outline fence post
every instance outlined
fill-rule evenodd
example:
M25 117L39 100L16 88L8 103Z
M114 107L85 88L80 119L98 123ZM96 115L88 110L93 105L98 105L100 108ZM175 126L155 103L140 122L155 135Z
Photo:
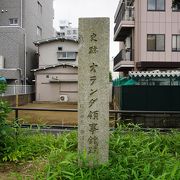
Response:
M18 117L18 109L15 109L15 120L17 124L19 124Z
M116 111L115 116L115 128L117 128L117 123L118 117L117 119L118 116L117 115L118 113Z
M15 88L13 88L14 90L14 96L16 93L16 85L12 86Z

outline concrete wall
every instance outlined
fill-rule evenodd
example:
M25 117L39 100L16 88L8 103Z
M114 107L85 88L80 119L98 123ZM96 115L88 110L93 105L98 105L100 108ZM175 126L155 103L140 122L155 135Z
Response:
M59 102L60 100L60 95L67 95L68 97L68 102L77 102L78 95L77 97L78 89L78 82L77 84L78 78L77 71L77 67L75 68L68 66L65 67L61 66L60 67L52 68L46 70L42 70L35 73L36 83L36 101L50 101ZM53 79L54 81L54 82L52 81Z
M76 42L70 41L66 41L62 42L61 40L52 42L48 43L42 44L39 46L39 55L40 53L39 60L39 67L43 67L48 65L52 65L62 63L71 62L71 64L77 64L77 61L71 61L67 60L63 61L58 61L57 56L58 47L62 47L62 52L77 52L78 50L78 43Z
M20 26L21 18L21 0L1 0L0 3L0 13L3 9L4 11L4 13L1 13L0 18L0 26L9 26L9 19L12 18L18 18L19 22L18 23ZM7 9L7 13L6 11Z
M25 57L24 52L25 44L25 40L24 33L26 35L26 69L27 69L26 73L28 77L28 83L32 83L33 75L30 71L32 69L37 68L38 62L35 54L37 51L37 47L34 46L33 42L40 39L44 39L48 37L52 37L54 35L53 22L54 11L53 8L53 0L43 1L45 0L0 0L0 10L7 10L7 12L1 13L0 18L0 45L4 44L0 48L0 55L4 55L6 60L6 66L12 68L22 68L24 73L24 67ZM18 18L18 24L19 28L14 26L10 26L9 22L9 18ZM42 29L42 36L37 36L37 26ZM42 14L38 10L38 1L42 6ZM23 28L20 33L20 27ZM4 26L8 26L5 29ZM6 54L8 50L8 55Z
M24 69L25 63L24 59L25 55L25 36L24 32L21 28L17 27L1 27L0 25L0 56L1 54L4 58L4 69L1 69L0 72L0 76L5 76L8 80L18 79L20 84L21 81L19 80L24 80ZM20 68L18 71L17 68Z
M52 37L54 33L53 24L53 18L54 14L53 5L53 0L43 1L45 0L39 0L39 1L42 6L42 15L39 11L38 13L38 5L37 0L24 0L23 9L24 10L23 15L24 13L23 20L23 26L26 31L27 43L27 73L29 77L29 83L33 79L32 74L30 71L32 69L37 68L38 64L38 60L39 59L35 58L35 54L37 51L37 47L34 46L33 42L41 39L45 39L49 37ZM38 36L37 33L37 26L39 26L42 30L42 36Z
M155 61L170 62L179 61L180 57L180 52L172 52L172 34L180 34L180 13L178 12L173 12L171 6L172 8L172 1L170 0L165 0L165 11L147 11L147 0L136 0L135 3L135 37L136 35L135 44L135 61ZM165 51L163 52L148 52L147 49L147 34L165 34Z
M27 103L32 103L34 100L34 94L25 94L21 95L18 95L18 103L19 107L21 105L29 104ZM8 96L0 97L0 99L1 99L5 101L9 101L8 102L10 106L14 106L15 108L16 104L16 96L14 95L10 96Z

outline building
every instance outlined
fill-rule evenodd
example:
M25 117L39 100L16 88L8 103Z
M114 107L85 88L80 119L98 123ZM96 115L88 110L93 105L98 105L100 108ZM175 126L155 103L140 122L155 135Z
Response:
M34 45L33 42L39 39L46 38L53 35L54 31L53 26L53 18L54 14L53 5L53 0L43 1L45 0L1 0L0 3L0 56L0 76L6 77L8 84L12 84L16 83L21 84L32 84L32 80L33 78L32 73L30 70L37 67L37 49Z
M60 30L61 31L57 32L57 36L64 37L64 38L73 39L77 40L78 38L78 28L75 28L71 27L71 23L69 21L65 20L60 20L59 26L60 28Z
M36 41L35 44L38 48L39 56L39 68L33 70L35 75L36 95L36 101L40 101L63 102L77 102L78 98L78 64L77 57L78 47L78 43L76 40L59 37L55 37L40 41Z
M130 71L165 70L169 70L176 69L180 68L180 7L178 6L172 8L172 0L120 0L120 1L115 14L114 41L119 41L120 50L118 54L114 59L114 71L122 72L126 75Z

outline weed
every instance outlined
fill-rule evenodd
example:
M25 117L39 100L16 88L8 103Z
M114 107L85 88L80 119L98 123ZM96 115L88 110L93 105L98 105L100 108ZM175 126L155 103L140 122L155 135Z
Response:
M156 179L163 180L169 179L178 180L180 179L180 136L180 132L175 131L167 134L162 134L157 130L153 130L147 133L140 130L140 128L131 124L127 126L121 125L111 134L110 143L109 163L103 165L89 168L88 166L78 166L78 162L79 156L77 152L77 132L66 133L56 136L48 134L31 134L19 135L18 141L18 145L14 152L6 155L10 161L16 160L16 163L25 162L30 160L36 162L38 158L45 162L39 170L35 170L34 173L26 174L27 177L31 176L35 179L46 179L50 180L63 179L77 179L92 180L97 179L108 180L110 179L115 180L119 179L124 180L134 179L141 180L152 180ZM23 179L23 175L16 173L16 177Z

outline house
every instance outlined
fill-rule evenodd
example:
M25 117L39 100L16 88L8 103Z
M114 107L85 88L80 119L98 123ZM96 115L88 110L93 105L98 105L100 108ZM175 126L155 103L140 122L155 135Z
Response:
M180 7L178 6L172 8L172 0L120 0L120 1L115 14L114 41L118 41L120 49L118 54L114 59L114 71L121 72L126 74L130 71L172 70L180 68Z
M41 101L64 102L77 102L78 96L78 63L77 58L78 46L78 42L73 39L64 38L60 37L55 37L43 40L34 42L34 44L38 47L39 57L39 68L33 70L35 75L36 95L36 101Z
M45 0L1 0L0 3L0 65L0 76L6 77L8 84L15 84L15 83L24 85L28 84L32 84L33 74L30 70L37 67L37 49L34 45L33 42L39 39L43 39L53 35L54 31L53 26L53 18L54 14L53 5L53 0L43 1Z

